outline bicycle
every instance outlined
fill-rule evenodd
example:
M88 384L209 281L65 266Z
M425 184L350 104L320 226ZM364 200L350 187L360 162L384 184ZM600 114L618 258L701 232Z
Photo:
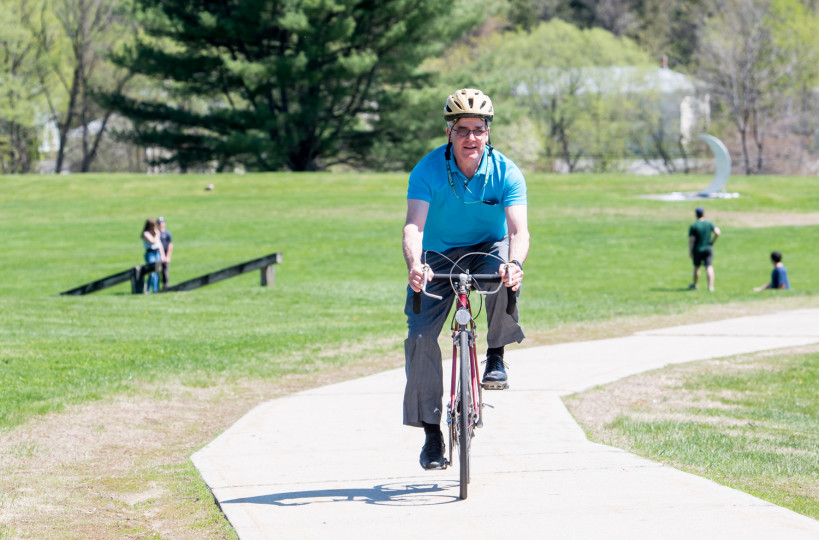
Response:
M483 385L479 381L479 374L476 347L476 326L468 296L473 291L480 295L495 294L503 287L501 274L470 274L468 269L460 273L434 274L431 281L449 282L456 294L456 309L451 325L453 344L453 354L450 393L450 402L447 406L447 422L449 429L449 458L446 463L445 468L453 463L453 448L457 445L459 449L460 481L460 499L466 499L470 480L470 460L471 442L476 428L483 426L482 410L485 405L482 398ZM430 266L425 266L422 290L414 294L413 309L416 314L421 312L421 294L440 300L443 297L426 292L427 277ZM511 288L507 288L507 314L513 315L516 304L516 296ZM486 255L496 258L503 264L510 264L493 254L468 253L454 263L452 269L459 268L459 263L465 258L472 255ZM493 290L482 290L480 282L500 284Z

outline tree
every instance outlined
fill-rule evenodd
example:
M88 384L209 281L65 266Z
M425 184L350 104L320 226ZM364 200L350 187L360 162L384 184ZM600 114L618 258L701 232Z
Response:
M738 131L746 175L762 172L764 164L764 149L768 131L786 109L801 81L815 81L817 72L815 67L817 18L811 14L807 14L799 0L724 0L714 16L708 20L698 54L701 76L725 105ZM756 148L756 160L752 165L749 143Z
M269 0L137 0L144 32L127 53L117 56L117 62L136 73L163 82L164 96L155 100L136 95L106 97L111 105L134 122L133 140L165 150L164 162L174 163L184 170L202 163L215 162L217 170L240 163L250 170L314 170L337 163L355 163L370 150L381 133L382 104L396 102L402 91L425 82L425 75L416 68L423 59L441 51L442 46L462 33L465 19L457 17L453 2L390 0L380 2L356 0L299 0L288 3Z
M650 59L629 39L616 37L606 31L597 28L581 30L559 19L554 19L528 31L508 32L466 44L449 54L444 80L467 81L487 91L497 103L496 108L497 140L508 146L539 145L543 159L539 165L551 169L565 167L574 172L585 158L591 158L593 167L604 167L611 156L622 157L628 144L625 127L628 95L619 86L628 85L632 70L619 68L650 65ZM513 124L525 120L535 127L522 134L527 138L522 145L505 139Z
M782 112L781 116L793 131L804 137L812 139L817 131L816 115L814 111L814 89L819 81L819 18L814 8L808 8L798 0L774 0L771 5L770 21L772 39L781 59L784 76L783 87L789 90L780 96Z
M59 24L49 32L45 31L40 34L41 53L50 57L50 73L43 75L43 84L47 91L48 102L52 117L58 125L59 142L55 168L56 173L63 171L69 133L79 127L81 135L81 159L79 167L81 172L89 171L107 127L113 111L98 106L94 96L103 88L112 93L121 93L131 74L124 70L113 69L106 56L113 43L120 39L126 28L120 2L109 0L53 0L53 12ZM45 81L46 77L52 77L58 81L56 88ZM63 46L55 46L54 41L61 41Z
M664 56L668 58L669 66L675 69L689 68L697 48L705 18L713 11L714 0L634 0L629 10L633 15L635 23L625 34L633 39L656 60Z
M638 23L637 16L630 6L631 2L624 0L600 0L598 1L590 2L595 16L595 25L607 30L617 36L633 35L633 32Z
M530 31L541 23L558 18L582 29L601 28L617 36L630 37L655 59L667 56L671 67L689 66L697 46L703 21L713 9L714 0L507 0L506 17L511 27Z
M707 82L716 95L724 102L739 133L745 172L751 174L750 156L748 150L748 133L756 119L754 115L763 89L761 73L757 73L755 68L760 66L764 49L770 44L770 36L764 24L765 2L756 0L728 0L724 5L725 11L721 10L707 21L704 35L700 44L699 55L700 77Z
M506 18L513 28L518 27L528 32L540 24L540 22L546 21L558 15L558 8L562 0L508 0L505 14Z
M37 139L36 132L38 117L44 108L43 95L44 89L37 78L42 65L42 58L35 43L35 34L42 26L47 16L44 2L36 0L22 0L0 3L0 19L8 23L0 26L0 173L28 173L37 159Z

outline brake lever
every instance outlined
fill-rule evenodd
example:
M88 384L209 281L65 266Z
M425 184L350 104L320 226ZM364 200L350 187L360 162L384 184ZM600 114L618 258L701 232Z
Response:
M413 312L416 314L420 314L421 310L422 300L422 294L440 300L443 298L440 296L429 293L426 290L427 281L427 277L429 269L429 265L424 265L424 276L422 282L422 286L421 291L415 292L413 294Z
M422 285L422 291L425 295L438 300L442 300L442 296L437 295L430 293L426 292L426 287L428 282L427 279L428 273L430 269L429 265L424 265L424 277Z

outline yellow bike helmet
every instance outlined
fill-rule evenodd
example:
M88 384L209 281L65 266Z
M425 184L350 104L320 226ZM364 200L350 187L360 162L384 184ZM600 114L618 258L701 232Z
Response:
M493 105L491 99L481 91L476 89L466 88L457 91L448 97L444 109L445 120L452 121L462 118L482 118L489 121L493 120L494 114Z

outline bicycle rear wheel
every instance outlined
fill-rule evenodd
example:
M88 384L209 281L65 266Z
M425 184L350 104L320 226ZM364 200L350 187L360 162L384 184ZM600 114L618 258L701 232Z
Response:
M471 367L470 358L469 337L467 331L461 331L460 336L460 375L459 386L460 402L459 435L460 477L460 499L466 499L468 484L470 480L470 458L472 427L472 411L471 382L470 371Z

